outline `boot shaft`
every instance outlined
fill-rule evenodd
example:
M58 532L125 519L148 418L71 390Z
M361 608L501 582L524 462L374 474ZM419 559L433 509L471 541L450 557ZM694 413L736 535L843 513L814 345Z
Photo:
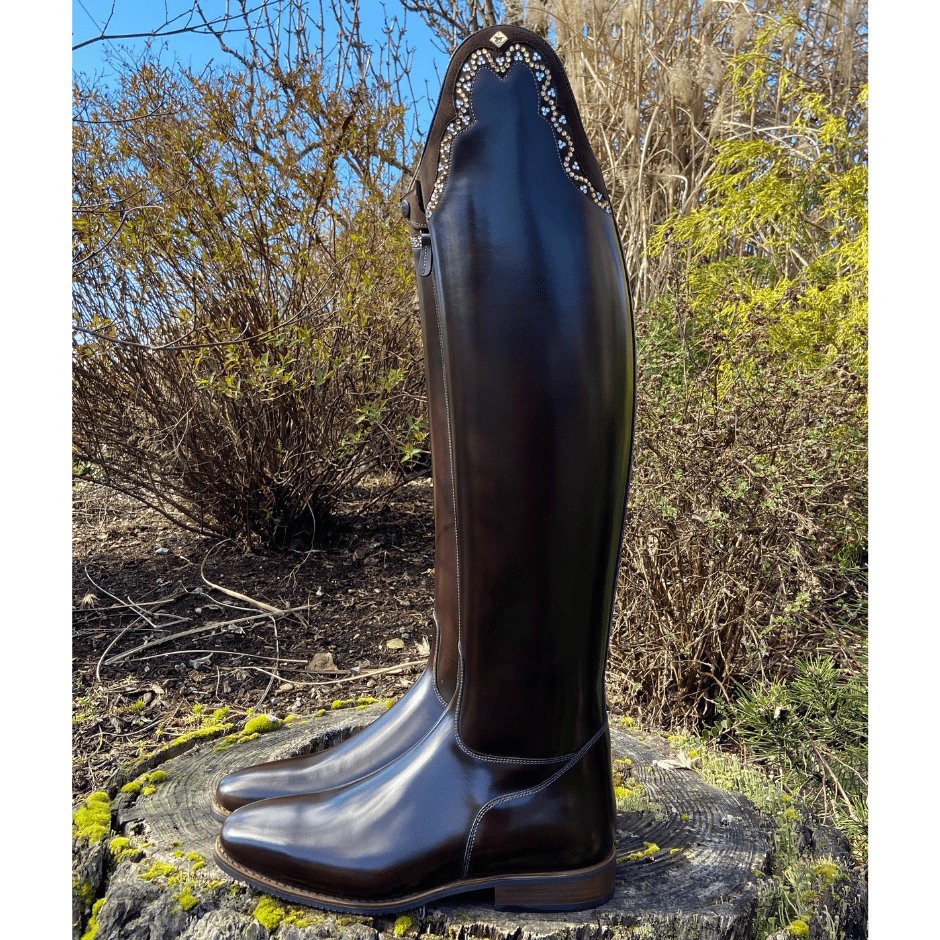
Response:
M457 726L466 745L485 754L540 759L576 751L604 722L603 677L626 494L633 418L633 337L629 296L619 239L605 190L559 60L547 43L523 28L502 27L472 36L452 58L416 184L408 199L429 346L435 326L443 346L442 396L452 474L457 624L463 676ZM436 174L425 164L437 159Z

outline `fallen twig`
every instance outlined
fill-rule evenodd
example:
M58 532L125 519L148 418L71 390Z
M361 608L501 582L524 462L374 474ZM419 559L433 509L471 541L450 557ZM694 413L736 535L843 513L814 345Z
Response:
M209 556L213 550L226 542L232 540L226 539L213 546L207 553L200 567L200 576L204 582L210 587L236 599L242 600L270 613L281 614L287 612L281 609L250 597L241 593L222 587L209 581L204 574L204 566Z
M108 665L126 658L138 652L194 634L216 629L224 629L240 623L264 619L273 616L269 613L248 616L228 621L213 621L191 629L149 641L111 658L106 664ZM278 611L279 616L308 609L310 605L304 605L296 608L289 608Z

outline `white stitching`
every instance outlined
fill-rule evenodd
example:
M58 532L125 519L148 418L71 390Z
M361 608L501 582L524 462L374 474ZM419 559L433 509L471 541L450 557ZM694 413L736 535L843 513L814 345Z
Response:
M469 869L470 859L477 832L485 814L491 809L506 802L532 795L545 789L555 782L576 764L591 748L608 728L608 723L606 719L597 733L577 752L573 755L567 764L542 783L521 791L495 798L483 806L478 812L469 834L462 874L463 879L467 877Z

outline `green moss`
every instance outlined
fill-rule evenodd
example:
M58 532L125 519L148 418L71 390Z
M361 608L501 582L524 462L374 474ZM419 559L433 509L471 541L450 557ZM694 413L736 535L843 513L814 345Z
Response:
M222 725L210 725L198 728L180 735L163 748L160 749L157 753L202 740L215 738L230 730L233 726L229 724Z
M247 721L243 730L243 734L260 734L275 730L281 727L282 723L275 715L262 714Z
M331 704L330 709L335 710L345 708L347 705L352 703L352 700L347 701L345 700L334 700Z
M171 864L158 861L153 861L147 870L137 875L141 880L152 881L163 876L169 880L179 873L177 868Z
M268 895L263 895L259 900L253 912L255 918L269 933L273 933L284 919L286 912L284 905Z
M127 837L119 836L111 840L109 846L109 851L114 858L119 861L125 858L137 856L140 852L140 848L132 843Z
M81 940L93 940L96 936L98 928L97 916L104 902L104 897L94 903L85 933L82 935Z
M81 881L73 879L73 890L79 902L82 909L90 907L95 902L95 886L87 879Z
M85 802L73 815L73 837L87 840L90 844L95 843L106 837L111 832L111 822L110 799L106 793L101 790L90 795Z
M830 861L820 861L814 865L813 870L814 875L821 879L824 886L829 886L842 879L846 876L838 864Z
M180 893L177 897L177 899L183 911L189 911L199 903L200 898L192 893L190 886L188 884Z
M804 920L794 920L785 927L788 933L796 937L805 937L809 936L809 926Z
M261 734L276 730L281 727L284 723L274 715L264 714L252 717L249 708L249 716L243 728L240 732L226 736L213 750L213 754L224 751L233 746L256 739Z
M154 770L149 775L149 782L152 784L158 784L164 782L169 778L166 772L162 770Z
M659 846L654 843L648 842L644 842L645 849L618 857L616 862L619 864L630 861L637 861L655 854L660 851Z
M390 709L395 703L395 699L389 698L383 702L386 709Z
M304 908L296 907L289 907L282 922L285 925L303 928L319 923L324 919L322 915Z
M626 728L633 727L635 723L634 719L627 716L623 716L618 720L621 725Z
M378 700L372 697L364 696L360 696L357 700L357 705L361 706L365 706L369 705L376 704Z
M147 796L152 795L155 791L156 788L153 786L148 786L143 788L142 795Z
M406 915L402 915L396 919L393 930L395 937L403 937L408 930L413 926L414 922L410 916Z
M121 789L121 793L134 794L139 794L142 788L142 785L139 780L126 783Z
M174 857L178 858L182 858L183 854L182 850L178 849L173 852Z
M323 717L326 713L326 709L320 707L314 714L314 718L319 718Z

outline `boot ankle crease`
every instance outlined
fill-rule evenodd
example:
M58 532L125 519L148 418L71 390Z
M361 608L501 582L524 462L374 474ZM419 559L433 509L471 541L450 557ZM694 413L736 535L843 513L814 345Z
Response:
M602 726L588 742L577 752L572 755L565 765L540 784L524 790L492 799L479 810L471 828L466 849L462 873L462 878L467 878L469 870L471 855L477 833L485 815L489 810L506 803L533 795L546 789L554 783L579 762L601 738L608 729L608 722L605 720Z
M432 610L432 617L437 635L435 644L435 648L431 666L432 674L432 685L434 693L440 703L446 708L447 704L439 690L438 673L438 665L440 653L441 641L441 630L437 615L436 610Z

